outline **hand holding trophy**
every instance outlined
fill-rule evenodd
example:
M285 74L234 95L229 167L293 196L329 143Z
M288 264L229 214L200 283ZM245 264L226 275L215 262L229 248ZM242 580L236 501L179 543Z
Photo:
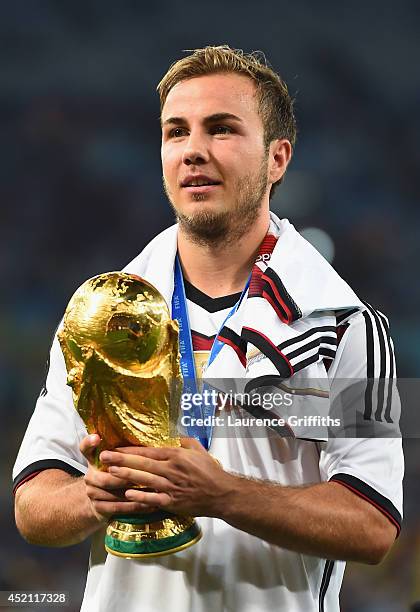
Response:
M182 384L178 343L178 323L172 320L165 301L156 288L138 276L121 272L112 272L99 275L87 281L75 292L66 309L62 330L58 334L68 373L68 383L72 388L75 407L83 420L89 433L97 433L101 438L96 461L99 469L107 469L98 461L101 450L112 450L120 446L135 445L159 447L180 447L177 425ZM177 516L164 510L148 514L118 515L111 519L106 530L105 549L112 554L125 557L151 557L179 551L197 542L201 536L201 531L193 517Z

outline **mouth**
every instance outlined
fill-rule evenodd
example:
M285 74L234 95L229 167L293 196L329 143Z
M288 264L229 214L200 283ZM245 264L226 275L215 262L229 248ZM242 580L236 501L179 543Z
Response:
M187 186L183 188L185 191L194 194L201 194L208 193L214 191L218 186L219 188L220 184L207 184L209 185L193 186Z
M212 191L221 185L221 182L206 176L201 175L197 176L191 176L187 177L183 180L181 184L181 188L191 193L206 193Z

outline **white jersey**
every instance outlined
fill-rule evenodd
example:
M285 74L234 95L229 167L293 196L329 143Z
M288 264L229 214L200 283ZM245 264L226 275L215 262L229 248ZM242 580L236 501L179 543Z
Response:
M112 612L122 609L126 612L163 612L175 609L179 612L235 611L248 612L283 610L290 612L315 611L334 612L339 610L339 593L346 563L301 554L278 547L232 527L220 519L198 517L204 536L200 542L179 553L147 560L127 560L105 553L102 530L93 535L88 577L82 608L83 612ZM375 506L399 529L401 524L403 459L400 438L340 438L320 439L284 438L268 427L256 436L241 435L240 426L229 437L215 425L210 451L227 470L248 476L296 486L335 480ZM73 406L70 388L66 386L66 370L60 347L55 337L52 347L48 376L20 449L13 472L15 488L44 468L59 468L75 475L83 475L87 469L86 462L79 450L79 443L86 434L85 426ZM380 394L365 384L366 409L379 422L395 417L395 402L388 403L392 388L387 383L395 376L393 349L386 318L367 306L365 311L344 311L336 316L336 339L333 356L326 348L318 366L324 369L331 391L331 397L344 395L343 380L376 378L388 385ZM211 300L186 283L186 293L197 367L204 361L212 340L237 297L233 296ZM284 355L307 354L309 342L316 331L299 333L282 348Z

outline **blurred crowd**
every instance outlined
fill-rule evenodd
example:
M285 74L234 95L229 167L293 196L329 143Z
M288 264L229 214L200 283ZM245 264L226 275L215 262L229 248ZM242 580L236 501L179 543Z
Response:
M417 3L407 1L392 11L382 7L378 15L375 2L365 2L362 16L331 1L318 5L315 17L303 1L278 11L277 20L255 16L266 26L256 35L255 22L237 14L238 5L212 4L213 24L199 21L193 28L183 19L173 28L172 5L165 1L155 8L134 2L114 3L108 1L69 3L38 2L2 4L0 23L0 137L0 200L1 204L0 241L1 306L0 394L3 422L1 456L0 522L3 544L0 556L0 589L64 589L73 593L73 609L78 609L87 564L88 544L55 552L25 544L14 528L10 487L11 467L44 377L44 368L53 332L74 289L85 279L97 273L122 267L159 231L174 221L161 187L159 105L155 87L170 63L181 56L183 49L226 42L246 50L263 49L272 65L284 76L296 100L299 134L294 158L285 181L273 199L272 208L280 217L288 217L299 229L320 227L334 242L334 266L360 296L390 316L400 377L420 376L420 287L416 272L419 237L420 151L418 146L420 89L416 64L419 48L415 26L420 13ZM418 503L419 441L407 440L406 523L394 552L380 568L348 567L341 600L344 612L382 612L403 610L420 595L415 589L419 579ZM184 0L177 3L177 13L192 18L190 5Z

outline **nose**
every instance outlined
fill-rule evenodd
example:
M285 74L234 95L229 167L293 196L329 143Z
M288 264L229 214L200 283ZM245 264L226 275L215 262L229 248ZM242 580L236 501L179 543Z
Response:
M183 163L188 166L193 165L199 165L204 164L209 160L208 152L204 138L203 138L198 135L191 132L189 137L186 143L182 158Z

